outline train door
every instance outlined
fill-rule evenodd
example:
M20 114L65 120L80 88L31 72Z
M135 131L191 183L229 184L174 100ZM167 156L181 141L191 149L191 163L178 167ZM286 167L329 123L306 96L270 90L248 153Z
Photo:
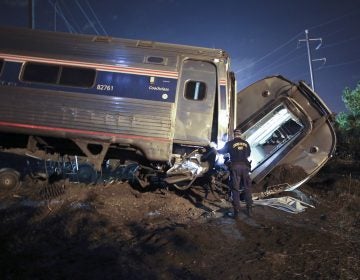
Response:
M216 80L217 78L215 65L209 62L193 60L186 60L183 62L179 85L177 99L177 105L174 136L174 143L201 145L205 145L209 143L212 129L213 121L214 105L216 93Z

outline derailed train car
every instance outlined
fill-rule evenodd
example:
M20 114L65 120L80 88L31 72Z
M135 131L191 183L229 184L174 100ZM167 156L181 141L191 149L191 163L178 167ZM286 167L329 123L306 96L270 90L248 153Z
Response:
M235 128L241 129L252 147L252 180L259 185L281 167L299 167L303 172L287 187L295 188L316 173L334 153L336 137L331 124L331 112L316 94L304 83L295 84L280 76L266 78L237 93L234 73L230 69L230 59L223 50L168 44L148 41L119 39L108 37L68 34L25 29L0 28L0 117L1 147L3 152L30 155L45 159L56 156L75 158L76 162L86 162L96 170L101 170L105 163L118 164L137 163L136 177L142 186L147 186L155 177L181 188L190 187L196 179L213 169L213 159L203 160L203 154L209 150L211 141L220 145L230 138ZM0 166L0 177L4 185L12 181L13 175L6 166ZM19 149L20 137L27 142L24 148Z

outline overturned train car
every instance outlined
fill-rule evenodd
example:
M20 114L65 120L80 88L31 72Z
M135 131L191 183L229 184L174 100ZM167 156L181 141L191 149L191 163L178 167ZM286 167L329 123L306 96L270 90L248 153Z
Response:
M288 184L288 188L295 188L312 176L323 166L333 153L336 139L331 123L331 112L316 94L304 83L295 84L279 76L266 78L237 93L234 73L230 71L230 60L227 54L222 50L137 40L130 40L106 37L60 33L23 29L0 28L0 137L1 152L31 156L47 160L66 156L75 160L78 170L78 161L85 162L95 170L101 170L105 162L109 168L118 164L139 163L134 174L143 187L156 178L181 188L190 187L196 179L213 170L213 159L202 160L202 155L208 151L211 141L219 145L230 138L235 127L241 129L252 148L252 179L257 184L262 184L270 177L289 168L297 167L302 170L293 182L279 178L278 184ZM9 169L3 161L0 171L4 171L3 185L9 182Z

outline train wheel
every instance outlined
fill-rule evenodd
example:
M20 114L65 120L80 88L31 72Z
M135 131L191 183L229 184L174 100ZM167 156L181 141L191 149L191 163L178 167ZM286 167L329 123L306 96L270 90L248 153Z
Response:
M0 170L0 188L3 189L8 190L16 188L20 183L20 176L18 172L12 169L7 168L5 169Z

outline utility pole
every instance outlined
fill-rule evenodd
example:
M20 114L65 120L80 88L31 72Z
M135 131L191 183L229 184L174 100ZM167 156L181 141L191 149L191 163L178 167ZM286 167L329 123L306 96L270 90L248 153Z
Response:
M35 29L35 0L28 0L28 4L29 18L29 28L34 29Z
M322 38L309 38L309 32L306 28L305 33L305 39L300 39L299 42L306 42L308 59L310 74L311 82L311 86L314 91L315 91L314 78L312 64L312 62L317 61L323 61L323 63L326 63L326 58L314 59L311 58L311 52L310 45L310 41L318 41L319 43L315 50L317 50L321 47L322 43Z

